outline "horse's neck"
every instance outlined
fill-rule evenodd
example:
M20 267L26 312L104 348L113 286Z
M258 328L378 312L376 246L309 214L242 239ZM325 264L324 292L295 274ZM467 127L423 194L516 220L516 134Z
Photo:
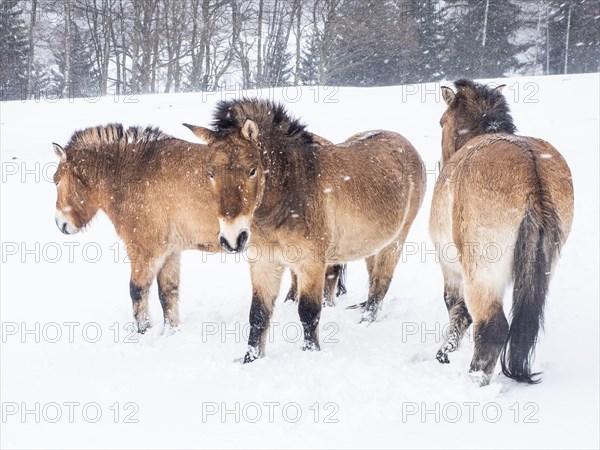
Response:
M96 189L96 194L102 210L108 214L116 209L118 209L125 196L124 187L132 186L132 174L139 175L137 164L133 161L122 160L119 158L115 161L101 158L95 161L94 168L89 174L88 183Z
M441 167L447 164L458 151L471 140L478 136L487 133L471 131L464 133L455 135L451 142L443 143L442 148L442 152Z
M261 205L257 211L257 216L267 222L279 226L289 220L302 221L307 219L308 209L313 193L317 188L316 184L317 176L315 163L308 160L316 155L306 152L305 154L299 153L289 153L277 162L269 164L264 193ZM273 152L270 156L282 158ZM302 150L288 150L288 152L301 151Z

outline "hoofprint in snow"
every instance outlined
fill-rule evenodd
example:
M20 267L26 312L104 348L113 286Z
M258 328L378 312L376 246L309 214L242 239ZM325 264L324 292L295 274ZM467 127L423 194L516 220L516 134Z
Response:
M489 387L479 388L466 376L472 351L472 337L469 333L448 366L435 361L447 321L441 274L427 230L430 199L441 153L439 119L445 108L436 84L379 88L295 88L243 93L283 100L293 115L302 117L309 130L338 143L366 128L400 131L416 146L427 166L429 193L413 226L379 321L367 327L358 324L359 312L343 308L366 299L367 277L363 261L349 264L347 293L334 308L324 308L321 320L321 352L301 352L301 327L295 305L282 302L290 277L285 279L273 318L266 357L248 366L233 362L246 351L250 289L248 266L242 257L187 252L182 259L181 330L173 335L162 335L161 311L155 285L149 298L155 326L143 337L133 333L128 287L129 269L123 246L107 218L100 214L83 233L64 237L54 225L55 189L51 179L57 163L50 142L65 143L75 129L117 121L129 125L158 125L166 132L192 141L193 137L181 122L208 124L215 102L240 93L154 95L78 100L11 102L1 104L1 195L2 271L0 312L2 321L1 366L2 446L13 448L59 448L338 447L585 447L598 448L598 227L599 75L594 74L493 80L503 84L520 134L540 137L552 143L564 155L573 172L576 202L574 225L553 280L547 303L545 332L539 341L534 369L544 372L542 384L526 387L497 374ZM510 310L510 295L506 295L505 310Z

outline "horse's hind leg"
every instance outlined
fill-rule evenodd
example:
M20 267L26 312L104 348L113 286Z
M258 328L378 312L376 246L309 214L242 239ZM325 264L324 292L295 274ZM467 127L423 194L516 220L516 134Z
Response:
M401 255L401 246L399 242L394 242L375 255L373 260L366 259L369 270L369 278L370 282L368 298L365 304L361 322L373 322L376 318L383 299L387 293L392 280L393 274Z
M371 283L373 270L375 266L375 256L370 256L365 259L366 266L369 277L369 283Z
M291 285L289 290L284 301L285 302L289 301L296 302L297 300L298 288L298 284L297 275L292 271L290 271L291 275Z
M337 286L336 296L346 295L347 291L346 284L345 284L347 268L347 264L342 264L344 265L339 265L339 272Z
M324 304L327 306L335 306L335 297L346 293L346 289L342 277L343 272L346 270L346 266L335 264L334 265L328 266L326 271L324 285ZM297 275L292 271L291 273L292 283L285 300L285 302L290 301L297 301L298 297L298 282ZM337 286L337 293L335 292Z
M369 289L373 283L373 276L375 264L376 256L368 256L365 260L367 270L369 278ZM362 309L364 310L367 305L368 301L365 301L360 303L352 305L347 307L347 309Z
M165 261L157 276L159 295L160 300L163 311L165 326L174 328L179 325L179 311L178 307L179 295L180 271L180 252L175 252L168 256Z
M474 323L474 352L470 367L470 371L482 386L489 384L491 378L500 353L504 345L508 335L509 326L502 307L502 294L500 290L481 282L471 281L465 281L465 291L468 308Z
M472 322L472 320L465 303L461 276L442 266L444 277L444 299L449 315L449 323L447 333L447 339L437 352L436 357L440 363L449 363L448 354L456 350L465 332Z
M269 326L276 298L279 292L283 268L276 263L272 263L257 261L250 264L251 275L253 291L252 300L249 317L250 327L248 342L248 349L243 361L245 363L251 362L265 355L265 349Z
M335 306L335 298L336 296L335 291L339 281L343 269L342 265L335 264L327 267L325 276L324 293L324 304L327 306ZM345 286L343 289L345 290Z

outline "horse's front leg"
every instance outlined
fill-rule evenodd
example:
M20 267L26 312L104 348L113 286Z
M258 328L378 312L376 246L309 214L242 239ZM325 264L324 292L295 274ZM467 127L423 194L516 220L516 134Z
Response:
M153 259L139 254L132 255L130 250L131 267L130 290L130 294L132 302L134 317L138 328L138 332L142 334L146 332L151 326L148 310L148 297L149 289L154 278L155 274L153 270Z
M252 300L249 317L250 327L248 342L248 349L243 361L245 363L251 362L265 355L265 349L269 326L274 306L280 287L282 275L284 268L276 263L258 261L250 263L251 276L253 291Z
M299 301L298 310L304 333L304 343L303 350L318 351L320 347L318 336L318 329L323 300L324 288L324 283L326 268L325 264L314 264L308 267L304 267L298 272L299 292Z
M165 329L169 328L173 329L179 326L179 310L178 306L179 298L180 268L180 252L176 251L167 257L157 276L159 297L163 311Z

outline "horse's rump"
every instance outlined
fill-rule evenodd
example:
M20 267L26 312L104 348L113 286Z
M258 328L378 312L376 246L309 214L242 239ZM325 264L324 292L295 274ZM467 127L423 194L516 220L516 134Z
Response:
M355 135L340 145L325 147L319 154L320 161L319 194L323 199L323 206L332 234L331 239L338 247L341 262L346 252L352 255L357 235L366 241L374 239L372 248L381 248L393 240L409 216L411 222L422 201L425 190L425 178L422 160L410 142L397 133L382 131L368 131ZM359 259L366 255L354 255L348 259Z

